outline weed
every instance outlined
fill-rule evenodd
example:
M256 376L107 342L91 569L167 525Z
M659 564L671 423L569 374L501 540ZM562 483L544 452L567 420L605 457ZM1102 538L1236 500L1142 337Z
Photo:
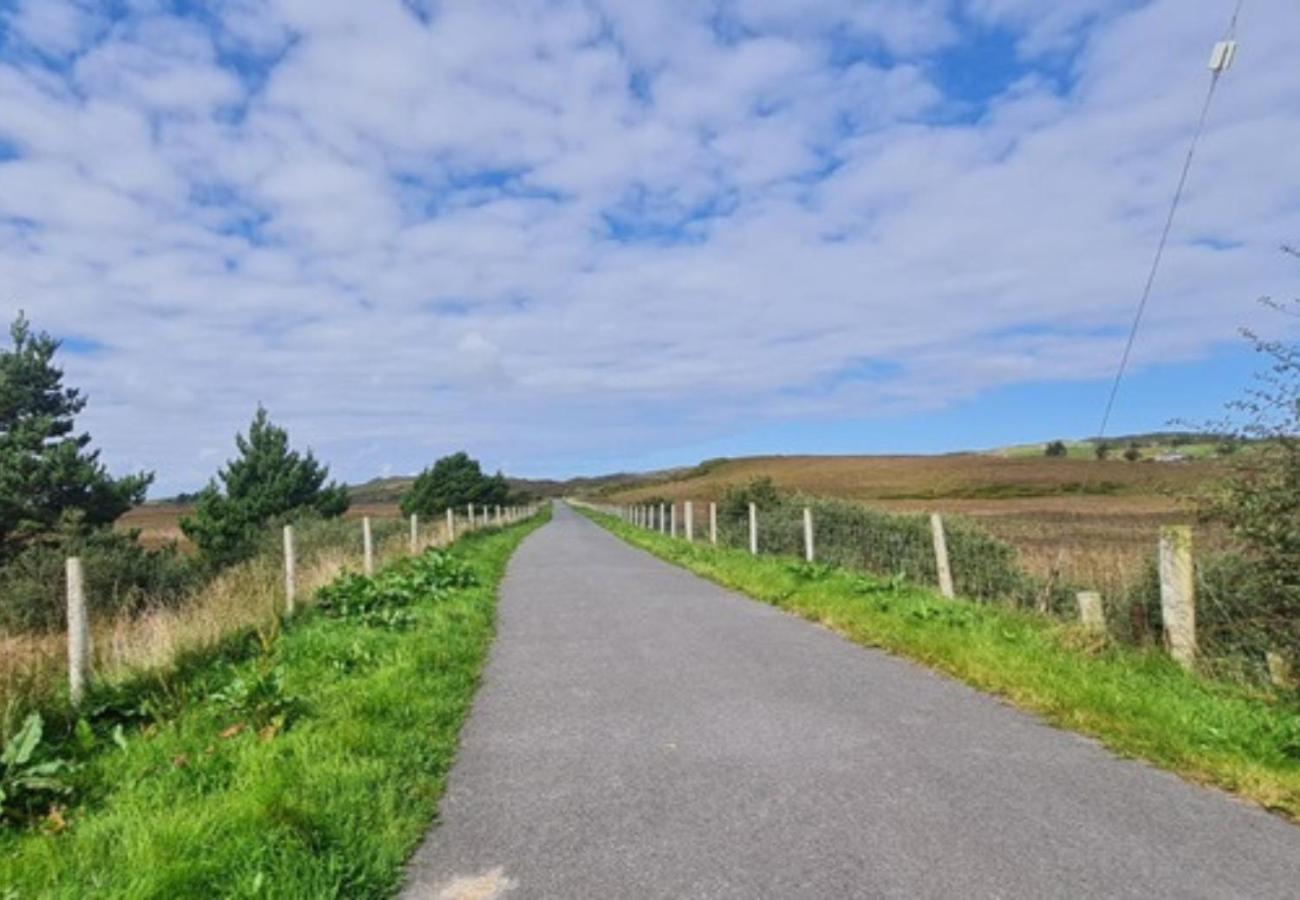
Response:
M0 822L25 822L44 805L47 809L52 799L70 794L71 788L61 778L71 767L67 760L54 756L48 747L43 744L43 719L38 713L30 713L15 734L0 734L3 744L3 751L0 755Z

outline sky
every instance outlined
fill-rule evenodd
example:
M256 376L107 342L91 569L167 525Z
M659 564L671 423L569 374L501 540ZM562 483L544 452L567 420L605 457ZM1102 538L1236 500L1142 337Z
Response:
M61 364L91 401L81 419L113 471L156 470L155 496L200 487L226 458L259 403L347 481L410 473L459 448L515 475L559 476L690 463L703 457L757 453L935 452L1094 434L1209 80L1206 64L1235 0L659 0L216 0L0 0L0 316L19 312L64 341ZM1111 425L1118 433L1216 417L1258 364L1237 334L1244 324L1274 336L1294 322L1262 309L1257 298L1300 296L1300 264L1278 248L1300 242L1300 9L1290 0L1244 0L1236 64L1223 78Z

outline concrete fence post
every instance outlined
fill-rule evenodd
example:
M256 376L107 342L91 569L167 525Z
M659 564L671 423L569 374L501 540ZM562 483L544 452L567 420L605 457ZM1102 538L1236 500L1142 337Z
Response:
M495 510L495 521L497 526L499 527L503 524L502 515L502 509L500 505L496 505Z
M710 502L709 507L709 518L710 540L711 544L717 546L717 507L715 502Z
M684 506L685 528L685 537L688 542L693 542L694 537L693 506L693 501L685 501Z
M955 598L955 593L946 540L946 535L941 516L937 513L933 513L930 518L939 589L942 596L951 599Z
M1081 624L1088 630L1100 633L1105 631L1105 617L1101 594L1095 591L1080 591L1076 596Z
M1294 676L1290 661L1286 655L1277 650L1268 650L1265 655L1266 663L1271 683L1278 688L1291 688L1294 684Z
M365 516L362 521L363 539L363 567L365 575L370 576L374 574L374 562L373 545L371 521L370 516Z
M67 622L69 678L69 691L71 702L78 706L82 701L89 678L90 660L90 642L88 617L86 607L83 566L80 557L71 557L66 560Z
M473 503L467 503L467 517L468 521L466 529L472 531L475 527L475 511Z
M296 556L293 525L284 525L283 532L284 573L285 603L285 614L291 614L295 611L296 597Z
M755 503L752 502L748 504L749 523L749 547L752 555L758 555L758 531L757 508Z
M660 503L659 506L659 527L660 533L667 534L667 525L666 521L667 515L667 510L665 504Z
M1159 547L1159 564L1161 607L1165 645L1172 657L1182 666L1189 669L1194 665L1196 654L1195 619L1195 583L1191 528L1187 526L1166 526L1161 529Z
M455 530L454 513L453 509L449 507L446 511L446 519L447 541L449 543L455 540Z
M677 534L677 504L674 502L670 504L670 511L669 515L670 521L670 526L669 533L671 537L676 538Z
M805 556L807 562L813 562L815 558L814 543L813 520L811 508L805 507L803 510L803 524Z
M410 524L409 547L411 554L415 554L418 549L419 531L418 514L412 513L410 516Z

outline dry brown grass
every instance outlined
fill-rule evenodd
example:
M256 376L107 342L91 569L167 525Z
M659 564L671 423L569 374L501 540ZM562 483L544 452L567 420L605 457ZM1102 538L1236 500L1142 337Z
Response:
M276 621L284 605L283 570L275 557L260 557L230 568L182 603L134 615L92 622L92 674L97 681L115 682L169 666L183 654L213 648L232 633L251 628L266 628ZM65 633L11 635L0 632L0 713L12 707L42 705L57 696L65 682L67 666ZM331 549L317 554L309 564L300 564L297 578L299 602L309 605L317 589L337 577L345 568L361 568L359 541L357 549ZM396 533L375 547L378 564L408 553L408 535ZM417 550L447 543L443 524L422 528Z
M1071 583L1091 586L1110 594L1120 593L1137 577L1155 549L1160 525L1190 522L1194 517L1188 497L1223 474L1223 464L1214 460L1166 464L1045 458L1011 458L982 454L955 454L943 456L756 457L726 461L701 476L635 488L612 495L608 502L623 503L651 497L702 501L717 500L730 488L760 477L770 477L779 489L860 502L889 512L938 512L969 517L1016 548L1025 570L1045 578L1054 572Z

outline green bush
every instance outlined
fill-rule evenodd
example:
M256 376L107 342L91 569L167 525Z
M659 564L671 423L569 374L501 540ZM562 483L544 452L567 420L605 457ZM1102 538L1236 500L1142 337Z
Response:
M148 551L139 545L134 534L100 530L61 541L32 544L0 569L0 628L11 631L56 630L66 627L66 586L65 563L68 556L80 556L85 573L87 605L92 616L110 616L122 613L135 613L154 606L179 604L199 586L203 577L196 565L172 547Z

